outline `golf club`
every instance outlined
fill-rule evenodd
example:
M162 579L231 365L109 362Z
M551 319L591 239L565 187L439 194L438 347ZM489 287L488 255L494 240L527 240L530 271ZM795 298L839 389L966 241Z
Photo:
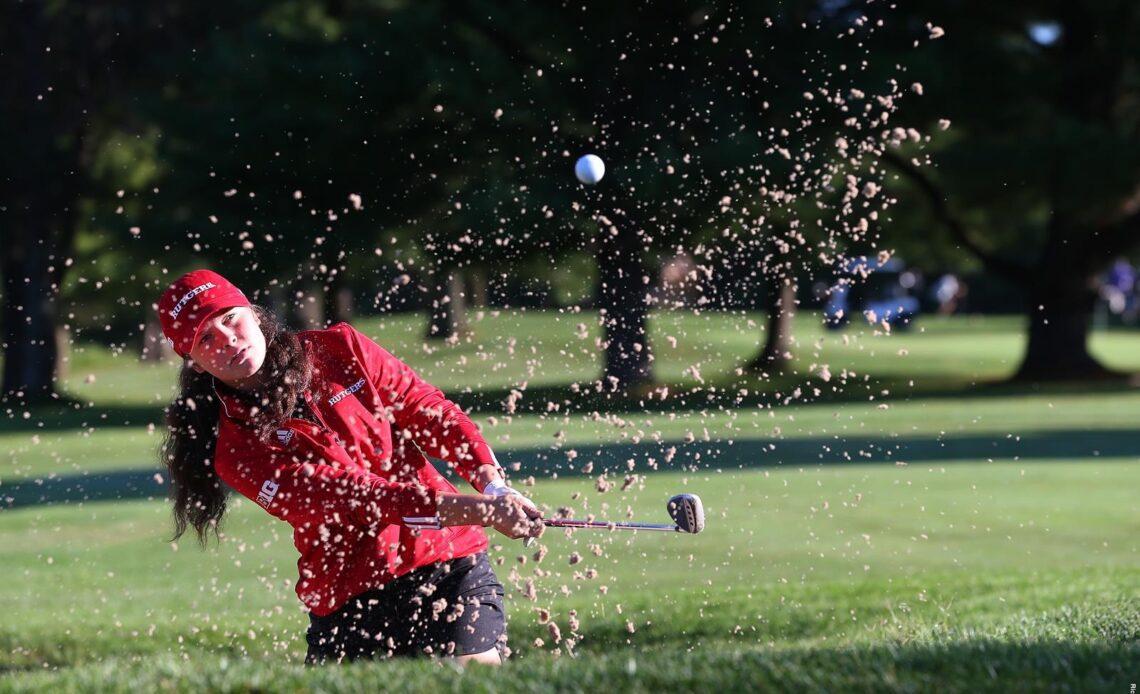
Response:
M546 527L637 530L675 532L694 534L701 532L705 525L703 505L699 497L693 494L680 494L670 498L667 504L667 510L674 524L658 524L562 519L548 519L543 521Z

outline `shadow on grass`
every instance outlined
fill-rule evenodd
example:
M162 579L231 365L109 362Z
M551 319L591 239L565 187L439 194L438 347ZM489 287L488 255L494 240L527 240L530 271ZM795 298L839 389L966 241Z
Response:
M150 406L106 406L75 403L68 403L16 408L9 414L0 409L0 433L42 432L140 426L153 423L157 428L163 426L163 408Z
M499 452L513 478L608 474L616 484L630 471L642 474L656 470L703 471L855 464L918 464L946 462L983 462L997 460L1086 460L1140 456L1140 432L1128 429L1094 431L1062 430L1029 433L1015 437L983 435L894 438L875 436L836 436L828 438L754 439L741 440L604 444L524 449ZM0 485L0 510L48 504L163 498L167 494L166 479L154 468L45 478ZM441 462L436 466L455 479Z
M1137 644L1057 641L1000 641L992 638L941 643L900 643L847 647L798 648L789 650L742 649L731 645L689 653L663 652L636 670L638 691L670 691L692 687L694 691L962 691L1113 691L1128 692L1140 666L1140 648ZM639 653L630 653L623 658L644 659Z

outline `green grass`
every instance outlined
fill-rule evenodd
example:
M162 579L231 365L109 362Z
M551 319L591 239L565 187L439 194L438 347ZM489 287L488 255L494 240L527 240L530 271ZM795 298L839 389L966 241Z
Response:
M1126 691L1140 676L1140 514L1134 497L1140 473L1140 396L1129 388L1089 384L1038 389L992 385L1015 369L1023 342L1019 319L926 318L910 333L823 333L810 316L800 316L795 373L771 380L734 372L756 352L761 316L663 314L654 317L655 370L674 395L664 403L571 402L570 383L590 384L599 376L596 317L584 314L486 314L470 342L423 347L421 318L366 319L358 324L438 385L478 408L476 419L505 462L522 462L516 481L536 476L527 493L549 508L572 506L578 515L660 521L669 494L694 491L706 501L709 529L698 537L552 531L542 541L549 552L540 565L519 543L496 539L500 576L508 586L512 659L501 672L419 660L314 670L301 667L306 619L292 589L296 570L290 530L247 501L235 502L221 545L202 551L191 542L169 543L169 507L160 501L64 504L0 511L0 559L5 620L0 625L0 691L596 691L825 690L960 691L1028 689ZM66 388L76 403L0 417L0 486L103 470L153 467L160 405L172 395L173 365L140 366L132 357L89 345L73 352ZM1122 330L1094 334L1091 348L1113 368L1140 371L1140 334ZM507 417L498 399L524 383L534 409ZM620 483L629 459L642 477L627 490L595 491L599 472ZM549 609L567 641L554 644L538 608ZM679 449L674 465L650 469L669 445ZM856 376L821 381L818 365ZM538 591L532 604L519 589L529 577ZM581 625L571 634L571 609ZM588 476L579 466L599 462Z
M1045 390L993 387L969 392L971 385L1007 377L1015 367L1023 342L1020 319L1001 317L927 317L911 331L887 335L868 329L837 333L823 332L815 315L801 315L796 325L799 376L770 380L734 374L757 350L760 315L658 313L652 321L658 378L678 394L699 386L733 394L740 390L794 393L794 384L802 385L803 393L783 405L743 398L740 403L692 396L686 406L651 400L646 407L598 421L593 412L611 413L604 402L569 411L561 405L572 396L570 383L591 383L600 373L596 319L593 314L488 312L474 322L475 338L453 345L423 346L423 318L414 316L365 319L358 326L407 360L430 381L473 408L490 441L500 450L544 448L565 440L565 447L659 439L674 442L691 436L716 439L811 439L839 434L888 437L926 437L947 434L1014 435L1040 430L1130 430L1140 409L1140 392L1101 385L1095 393L1063 386ZM0 484L126 468L154 469L161 437L161 406L173 396L176 364L140 364L131 354L86 344L75 349L64 388L79 404L60 409L44 408L0 417ZM1119 330L1093 334L1092 349L1114 368L1140 371L1140 333ZM526 382L522 403L534 409L506 419L499 395ZM825 362L835 377L828 384L810 376ZM821 402L810 389L839 389L838 397ZM695 364L706 384L683 372ZM842 369L858 374L840 387ZM585 339L577 336L579 322L591 330Z
M597 420L588 415L517 415L508 423L502 414L477 416L486 437L507 462L514 451L539 449L586 450L599 444L663 441L681 445L690 435L699 440L723 441L770 441L777 449L767 458L784 459L783 450L792 445L818 441L835 436L878 439L892 443L940 439L960 442L967 436L974 442L971 452L978 460L996 457L992 446L1020 436L1019 455L1028 458L1049 455L1057 437L1083 436L1089 441L1088 456L1097 447L1092 436L1098 433L1106 443L1124 436L1126 446L1140 411L1140 393L1122 392L1103 394L1049 394L1020 396L1013 407L1009 398L966 397L894 403L882 410L878 401L791 406L770 410L757 408L687 412L652 413ZM74 430L23 431L0 433L0 484L120 469L156 469L162 429L111 427ZM1039 432L1054 432L1054 437L1033 439Z
M600 329L596 313L483 311L472 313L473 336L453 344L423 342L425 319L418 315L361 318L355 324L446 392L502 391L525 384L531 389L596 381L601 371ZM793 371L807 377L825 363L837 380L843 369L920 392L936 387L961 386L1003 379L1015 372L1025 343L1023 318L999 316L922 317L911 330L888 334L866 327L836 333L824 330L816 313L803 312L795 318ZM695 365L705 382L720 385L748 381L753 385L771 382L740 377L734 372L758 352L762 337L763 314L666 312L653 314L649 323L656 379L685 388L701 385L688 370ZM62 388L81 402L97 402L103 407L159 408L172 397L176 363L140 365L132 353L84 342L73 349ZM1140 332L1124 328L1092 333L1090 349L1109 366L1123 370L1140 370Z
M673 672L694 689L709 670L711 684L737 688L755 680L790 690L813 680L828 688L891 683L918 686L934 675L975 681L978 653L1043 682L1059 673L1030 671L1055 657L1070 664L1061 681L1083 686L1103 677L1118 683L1140 663L1140 542L1134 494L1137 467L1129 461L1091 463L969 464L892 466L851 464L783 470L654 474L626 492L595 493L591 477L540 480L530 491L538 502L621 518L628 505L637 519L657 519L666 496L680 490L698 492L707 502L708 530L696 537L553 531L542 540L550 552L540 564L516 542L501 542L499 573L509 587L513 660L506 676L462 675L477 687L589 689L591 678L623 677L635 688L652 689L661 672ZM294 560L288 529L249 503L237 503L222 544L203 553L190 543L167 544L167 509L159 502L39 507L0 515L6 617L0 629L0 663L11 669L12 686L85 688L91 681L117 688L156 688L167 678L188 692L199 686L284 689L302 682L365 687L396 678L423 692L461 677L451 669L412 663L312 675L288 665L302 659L304 619L293 596ZM566 636L570 609L581 619L572 667L559 665L570 657L562 643L557 656L536 607L548 608ZM531 604L518 589L528 577L535 581L539 599ZM623 676L631 661L643 663L643 679ZM727 661L747 664L714 675ZM586 559L571 567L572 551Z

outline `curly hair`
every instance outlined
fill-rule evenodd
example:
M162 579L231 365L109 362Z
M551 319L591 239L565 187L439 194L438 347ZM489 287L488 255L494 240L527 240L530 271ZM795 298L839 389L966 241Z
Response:
M260 327L266 339L266 359L259 372L262 376L254 391L238 391L218 381L211 375L194 369L188 361L184 363L179 376L179 393L166 409L167 435L160 454L170 477L175 540L181 537L191 525L194 529L201 545L207 544L210 531L218 538L220 524L225 513L227 492L213 465L217 440L222 394L236 398L248 405L252 414L251 423L260 439L268 441L275 431L292 413L311 381L311 363L296 333L289 330L266 309L254 305L253 310L260 320Z

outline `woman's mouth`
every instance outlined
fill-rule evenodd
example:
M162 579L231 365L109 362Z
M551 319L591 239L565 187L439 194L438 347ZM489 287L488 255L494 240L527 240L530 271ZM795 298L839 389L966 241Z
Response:
M240 364L244 360L245 356L248 351L248 348L241 348L231 359L228 366L232 367Z

